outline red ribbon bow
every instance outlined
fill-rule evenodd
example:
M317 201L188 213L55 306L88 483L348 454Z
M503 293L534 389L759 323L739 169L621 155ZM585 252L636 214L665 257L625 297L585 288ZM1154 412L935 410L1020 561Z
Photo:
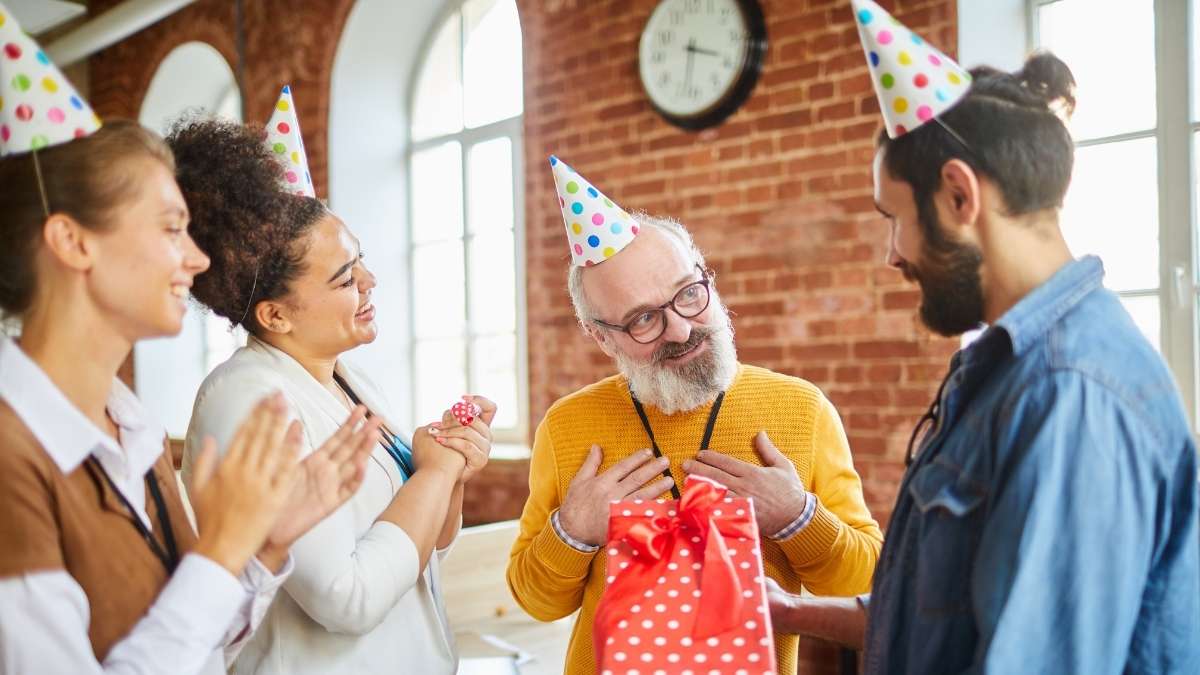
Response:
M726 498L727 488L711 480L689 477L675 516L639 517L615 517L610 520L609 542L626 542L635 552L632 563L607 590L603 604L609 605L598 610L596 620L599 627L609 627L624 613L615 610L635 604L646 589L655 584L678 546L688 547L691 538L698 537L703 551L702 569L699 576L701 594L692 631L693 638L702 639L724 632L736 626L743 607L742 587L725 543L725 537L757 538L752 512L746 509L741 516L731 512L716 514Z

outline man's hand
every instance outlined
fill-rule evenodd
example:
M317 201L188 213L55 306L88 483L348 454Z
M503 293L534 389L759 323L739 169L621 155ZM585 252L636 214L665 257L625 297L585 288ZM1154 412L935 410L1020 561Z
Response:
M599 546L606 543L610 501L618 500L653 499L673 486L673 479L663 476L646 485L670 465L666 458L655 458L651 450L641 450L619 462L603 473L596 474L603 458L599 445L593 445L586 459L571 482L559 511L559 524L571 538L589 545Z
M768 576L765 580L768 604L774 630L778 633L802 635L836 643L858 650L863 649L867 616L855 598L838 598L806 597L787 592L773 579Z
M683 469L688 473L706 477L720 482L739 496L753 498L756 517L762 534L772 536L796 520L811 497L804 488L794 466L772 443L765 432L761 431L753 440L764 465L759 467L710 450L701 450L696 460L684 462Z

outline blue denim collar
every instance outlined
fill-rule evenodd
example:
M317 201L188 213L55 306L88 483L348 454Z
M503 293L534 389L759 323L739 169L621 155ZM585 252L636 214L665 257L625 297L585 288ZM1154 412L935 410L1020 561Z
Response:
M1003 331L1010 339L1013 355L1019 356L1044 337L1051 327L1083 300L1088 294L1103 286L1104 270L1101 260L1094 256L1087 256L1068 263L1059 269L1051 278L1028 294L1004 314L994 325L993 330Z

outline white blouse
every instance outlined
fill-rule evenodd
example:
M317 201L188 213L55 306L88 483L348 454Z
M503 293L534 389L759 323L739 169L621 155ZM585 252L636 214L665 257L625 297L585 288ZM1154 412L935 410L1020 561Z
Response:
M290 561L277 577L253 558L238 579L217 564L192 552L183 559L146 614L123 639L113 645L103 663L98 663L88 636L91 612L87 594L66 570L51 570L0 578L0 675L31 673L64 675L162 673L218 675L245 644L244 635L257 627L291 566ZM146 526L153 526L145 510L144 476L162 454L165 433L126 386L115 378L106 406L119 431L119 444L93 424L10 338L0 339L0 397L16 412L64 474L72 472L93 454Z
M420 574L417 547L399 526L376 520L402 485L402 474L385 448L377 444L369 461L363 485L349 501L301 538L291 550L295 568L264 620L235 663L232 672L277 675L343 673L455 673L457 657L440 590L438 562L447 551L439 551ZM198 393L187 436L183 470L186 480L205 436L213 436L222 449L230 441L238 425L258 400L274 391L283 391L291 412L304 426L306 454L323 444L349 416L346 406L287 354L251 336L247 345L207 376ZM388 407L382 393L363 372L340 359L335 369L372 413L385 417Z

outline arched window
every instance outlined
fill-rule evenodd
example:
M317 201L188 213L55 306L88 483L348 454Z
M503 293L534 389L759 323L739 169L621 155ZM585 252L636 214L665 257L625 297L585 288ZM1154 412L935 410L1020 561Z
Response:
M204 377L245 342L245 333L240 329L230 331L229 322L192 303L179 336L164 340L139 341L135 346L134 364L135 386L140 398L159 420L163 420L170 436L181 439L186 432L196 393ZM192 40L177 46L165 57L152 78L139 112L139 123L165 135L171 123L185 113L210 114L241 122L241 95L232 69L220 52L209 44Z
M493 427L498 442L524 443L527 413L522 234L522 121L523 105L522 38L515 0L466 0L434 28L417 69L412 100L409 161L411 218L409 232L414 420L418 425L440 418L441 411L463 393L479 393L494 399L500 408Z

